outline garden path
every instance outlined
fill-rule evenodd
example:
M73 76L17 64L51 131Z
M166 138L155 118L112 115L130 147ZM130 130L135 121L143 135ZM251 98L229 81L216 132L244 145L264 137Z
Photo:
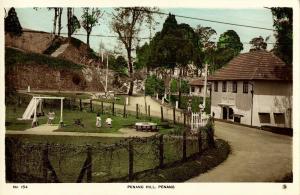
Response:
M292 137L272 133L252 128L215 121L215 137L228 141L231 147L231 153L226 160L215 168L207 172L189 180L186 182L266 182L277 181L281 179L292 171Z

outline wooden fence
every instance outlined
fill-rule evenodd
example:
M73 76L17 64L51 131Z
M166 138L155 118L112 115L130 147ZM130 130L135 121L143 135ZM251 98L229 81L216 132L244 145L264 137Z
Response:
M123 140L111 145L107 145L97 144L80 146L76 145L52 144L31 144L18 141L17 138L6 138L6 180L9 182L37 182L48 183L53 182L57 183L62 182L100 182L123 181L133 181L136 175L147 170L160 169L173 163L181 161L184 162L196 155L201 155L202 152L210 147L208 140L208 134L200 131L198 135L189 135L185 132L181 135L157 135L146 138L132 138Z

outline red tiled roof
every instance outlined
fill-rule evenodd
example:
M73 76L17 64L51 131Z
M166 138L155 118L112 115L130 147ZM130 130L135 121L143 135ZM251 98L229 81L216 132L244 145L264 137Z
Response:
M204 86L204 78L199 78L201 79L195 79L190 81L189 84L189 85L198 86ZM207 83L207 85L210 85L210 83Z
M208 77L208 80L212 81L217 80L279 80L292 81L292 67L287 65L279 58L270 52L264 51L253 51L248 53L244 53L239 55L233 59L225 66L215 72L215 73Z

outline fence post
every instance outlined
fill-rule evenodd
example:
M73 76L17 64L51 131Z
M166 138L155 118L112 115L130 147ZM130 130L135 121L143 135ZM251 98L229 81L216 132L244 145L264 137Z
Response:
M176 124L176 116L175 118L176 111L174 106L173 109L173 123Z
M14 162L13 157L13 148L11 148L15 146L11 145L11 147L9 144L13 143L8 141L9 140L5 140L6 144L5 151L5 162L6 170L5 168L6 172L6 178L9 182L12 181L13 177L12 161L13 162Z
M139 107L138 109L138 104L136 104L136 119L140 118L139 117L138 112Z
M198 153L201 154L202 152L202 141L201 134L201 130L199 130L198 135Z
M124 105L123 116L124 119L126 116L126 102Z
M104 114L103 101L101 101L101 114L103 115Z
M93 111L92 99L90 99L90 112L94 112Z
M82 111L82 101L80 97L80 102L79 107L80 105L80 111Z
M130 182L133 178L133 156L134 158L132 141L131 139L128 143L129 159L129 165L128 168L129 166L128 174L128 178Z
M19 108L21 105L21 98L18 94L18 104L17 104Z
M150 105L148 105L148 115L150 122L151 120L150 109Z
M88 145L87 148L87 165L86 169L87 177L87 182L90 183L92 182L92 151L91 146Z
M163 139L163 135L162 133L159 137L159 168L163 168L164 162L164 146Z
M182 161L186 161L186 131L184 131L183 134L183 140L182 155Z
M115 115L114 102L112 102L112 115L114 116Z
M164 121L163 114L163 107L161 105L161 121L163 122Z
M48 181L48 153L49 145L48 143L44 146L42 154L43 168L43 178L45 183L49 182Z

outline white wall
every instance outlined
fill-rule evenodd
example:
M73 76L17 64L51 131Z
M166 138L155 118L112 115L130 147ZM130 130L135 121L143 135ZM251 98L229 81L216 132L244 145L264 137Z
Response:
M256 81L254 86L253 109L253 125L256 126L267 125L272 126L285 127L292 128L292 115L291 117L292 109L292 83L276 82ZM285 124L276 124L274 118L274 113L284 113L285 117ZM259 113L270 113L270 123L268 124L264 123L260 123L259 117Z

